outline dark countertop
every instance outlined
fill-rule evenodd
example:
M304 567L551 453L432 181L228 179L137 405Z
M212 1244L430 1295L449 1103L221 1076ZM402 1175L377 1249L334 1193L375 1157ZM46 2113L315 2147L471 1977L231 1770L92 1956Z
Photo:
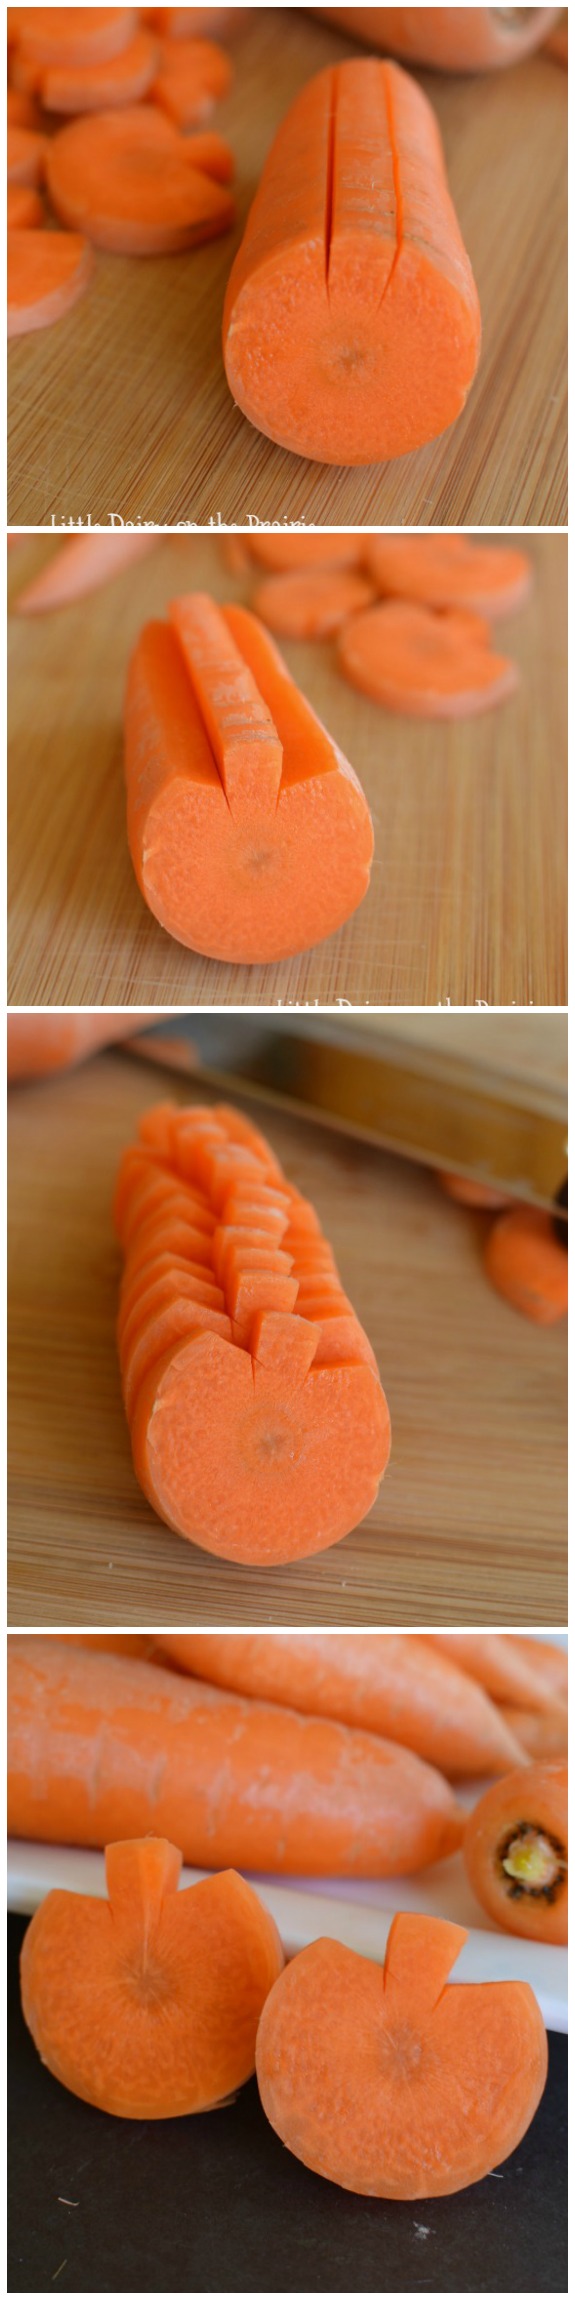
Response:
M9 2292L270 2292L430 2292L566 2292L566 2087L567 2039L550 2036L550 2075L541 2107L522 2144L500 2172L462 2194L414 2206L357 2198L312 2175L283 2149L263 2115L254 2080L230 2108L199 2117L156 2123L125 2123L107 2118L62 2089L41 2064L20 2013L17 1962L26 1920L11 1916L8 1925L9 2191Z

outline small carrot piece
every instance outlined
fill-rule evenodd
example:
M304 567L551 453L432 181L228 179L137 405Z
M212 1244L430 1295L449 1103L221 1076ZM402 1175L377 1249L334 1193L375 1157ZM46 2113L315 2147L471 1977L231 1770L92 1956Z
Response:
M533 2119L545 2085L548 2054L544 2022L532 1987L521 1981L448 1985L453 1966L468 1937L464 1928L429 1916L401 1913L392 1919L382 1976L375 1964L328 1938L315 1941L289 1963L269 1994L259 2024L256 2053L258 2085L265 2113L286 2148L316 2174L356 2194L409 2201L453 2194L482 2179L516 2147Z
M42 614L73 604L123 572L125 568L155 548L159 540L157 534L137 530L69 537L65 540L58 551L17 597L14 611L20 614Z
M437 1178L444 1193L457 1203L473 1208L489 1210L498 1210L508 1205L510 1196L494 1186L455 1172L438 1171Z
M22 2009L42 2061L69 2091L110 2115L134 2119L156 2119L194 2114L225 2103L254 2072L257 2024L268 1992L284 1966L284 1955L276 1926L250 1885L231 1869L178 1892L182 1854L166 1840L152 1835L106 1846L107 1902L61 1889L48 1893L25 1932L21 1956Z
M71 68L109 60L120 54L135 34L139 12L134 9L103 9L92 7L77 8L66 6L55 8L41 6L24 10L18 42L21 51L33 52L35 61L43 66L66 64Z
M460 7L386 8L314 7L311 12L358 39L414 62L449 71L474 72L514 64L545 41L550 21L561 15L561 10Z
M464 1839L464 1857L470 1883L482 1908L506 1931L563 1946L567 1940L568 1890L568 1766L559 1762L535 1763L505 1777L486 1792L469 1816Z
M8 282L8 337L24 334L50 325L66 315L88 286L93 271L93 257L87 242L79 235L28 229L8 232L7 278Z
M366 578L354 570L319 568L308 572L299 570L271 576L253 593L252 610L268 628L280 635L295 638L327 636L338 630L349 617L373 604L376 595L373 587Z
M447 609L439 613L428 608L393 598L351 618L340 630L337 643L340 667L351 683L390 711L410 717L457 719L476 715L493 707L513 693L519 683L516 663L493 652L489 624L467 610Z
M233 963L264 963L309 947L336 931L355 911L368 889L374 836L367 803L353 772L290 677L272 641L254 617L239 607L222 609L199 593L171 607L170 626L154 622L143 629L130 666L125 707L125 755L128 843L141 893L161 925L185 945Z
M194 162L193 149L158 109L146 105L83 117L62 129L49 145L47 168L48 190L58 217L69 227L80 225L94 244L121 253L140 255L159 254L191 247L230 228L234 212L232 195Z
M41 227L44 221L44 213L40 196L35 188L25 184L9 183L7 190L7 222L9 231L36 228Z
M423 90L394 64L358 59L328 68L303 88L286 116L270 152L229 279L224 310L223 339L226 374L232 397L253 425L284 448L320 462L357 466L405 454L439 436L462 411L477 368L480 345L480 314L476 288L448 190L438 126Z
M114 58L81 65L58 64L45 68L40 87L42 103L47 110L60 113L81 114L135 104L145 96L152 87L157 66L157 45L148 33L139 31L121 53Z
M568 1757L568 1732L567 1709L560 1703L554 1703L545 1712L501 1706L499 1714L511 1733L519 1742L526 1755L533 1760L543 1762Z
M397 536L366 536L364 547L366 569L382 593L436 608L468 608L490 621L520 608L530 595L533 579L531 563L526 553L516 548L472 542L462 535L419 536L410 534Z
M513 1308L539 1325L552 1325L566 1316L568 1305L568 1258L566 1248L558 1239L552 1219L544 1210L516 1206L500 1215L491 1230L484 1248L484 1267L493 1286Z
M43 181L45 170L46 138L28 129L9 124L7 143L7 175L9 184L37 186Z
M114 1829L126 1836L145 1836L149 1829L176 1837L188 1864L300 1875L381 1876L412 1873L450 1854L462 1841L463 1817L453 1792L439 1773L411 1753L367 1733L282 1708L235 1698L148 1663L76 1648L64 1637L20 1636L9 1639L9 1829L13 1835L48 1842L105 1846Z
M509 1634L452 1631L425 1633L426 1640L466 1673L477 1679L494 1700L515 1703L520 1707L546 1708L546 1696L540 1673L529 1653L518 1651L518 1641Z
M227 95L232 79L232 67L228 53L214 42L196 39L161 41L159 61L150 91L151 99L161 107L176 126L183 130L196 125L208 117L216 104Z

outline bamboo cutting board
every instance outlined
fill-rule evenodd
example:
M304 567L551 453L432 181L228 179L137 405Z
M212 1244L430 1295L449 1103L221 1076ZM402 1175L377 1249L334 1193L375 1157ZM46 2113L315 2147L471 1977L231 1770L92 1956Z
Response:
M215 113L215 126L230 136L238 166L238 224L234 233L186 255L136 261L98 253L95 280L74 311L56 326L10 344L9 521L13 524L106 523L113 513L160 524L284 519L329 524L560 524L566 520L567 76L542 54L511 70L469 79L426 73L419 75L439 118L452 194L476 277L483 317L482 363L466 411L451 431L422 451L389 464L348 471L310 463L283 451L254 431L234 406L226 385L221 352L221 319L226 281L267 151L286 109L308 78L331 62L359 53L355 44L294 8L258 9L233 42L235 81L229 100Z
M120 1262L109 1210L118 1159L144 1108L166 1096L166 1071L137 1065L121 1050L46 1084L12 1089L10 1100L10 1255L11 1459L9 1617L10 1625L177 1626L233 1624L556 1625L566 1619L565 1334L561 1327L542 1331L523 1320L491 1291L480 1265L486 1218L468 1215L444 1199L435 1180L403 1162L267 1109L264 1126L290 1177L316 1204L348 1291L373 1343L390 1405L393 1435L391 1461L373 1511L361 1527L319 1558L273 1571L254 1571L214 1559L169 1531L153 1514L134 1480L113 1336ZM199 1100L201 1090L171 1082L175 1100Z
M375 857L370 892L353 919L326 943L291 960L264 967L231 967L190 953L161 929L140 897L127 848L122 758L122 700L128 654L146 617L162 613L177 589L208 588L217 598L250 598L250 586L229 572L220 543L209 537L159 539L158 548L101 592L57 614L10 621L9 997L14 1004L253 1006L348 1002L353 1005L564 1004L566 997L566 537L529 538L537 576L531 604L499 627L501 648L519 661L519 692L497 711L453 724L395 718L358 693L339 675L334 642L284 644L289 667L362 779L375 821ZM57 545L29 539L11 552L11 597Z

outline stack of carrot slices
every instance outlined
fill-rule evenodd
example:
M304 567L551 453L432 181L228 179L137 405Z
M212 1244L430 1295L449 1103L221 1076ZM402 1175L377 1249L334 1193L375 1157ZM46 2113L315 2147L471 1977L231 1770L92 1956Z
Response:
M8 335L44 327L65 314L83 292L93 270L89 245L138 256L178 252L228 230L233 222L233 155L226 140L203 127L215 104L227 94L232 74L230 58L218 44L196 36L214 11L32 8L8 11L8 182ZM45 231L40 185L45 184L51 207L67 234ZM46 117L74 116L50 139L38 132Z

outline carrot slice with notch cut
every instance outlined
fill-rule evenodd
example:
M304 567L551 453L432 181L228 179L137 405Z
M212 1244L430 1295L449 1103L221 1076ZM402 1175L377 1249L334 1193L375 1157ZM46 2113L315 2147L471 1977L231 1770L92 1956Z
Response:
M157 45L149 34L139 31L117 57L82 65L58 64L45 68L41 82L41 101L47 110L62 113L79 114L135 104L145 96L152 87L157 65Z
M436 608L466 607L490 620L494 620L523 606L532 589L533 571L528 555L520 549L477 542L460 535L419 536L411 535L365 537L364 552L367 570L382 593Z
M466 610L448 609L440 613L408 601L388 600L351 619L339 632L337 644L340 667L352 684L396 714L420 717L457 718L475 715L498 704L516 690L519 674L515 663L492 652L490 629L484 620Z
M95 244L116 252L145 256L189 248L230 228L234 212L232 195L194 160L193 149L156 107L143 105L84 117L63 128L48 146L47 183L56 213L67 226L81 228Z
M307 572L300 570L271 576L253 593L252 604L253 610L268 628L280 635L296 638L327 636L341 628L350 616L365 610L375 602L376 591L367 578L353 569L318 568Z
M8 337L33 331L50 325L66 315L84 292L92 275L93 257L86 240L77 234L28 229L9 231L7 265L8 291Z
M150 93L151 97L181 130L192 127L208 117L216 104L227 95L232 79L232 66L228 53L214 42L198 39L161 41L159 60Z

